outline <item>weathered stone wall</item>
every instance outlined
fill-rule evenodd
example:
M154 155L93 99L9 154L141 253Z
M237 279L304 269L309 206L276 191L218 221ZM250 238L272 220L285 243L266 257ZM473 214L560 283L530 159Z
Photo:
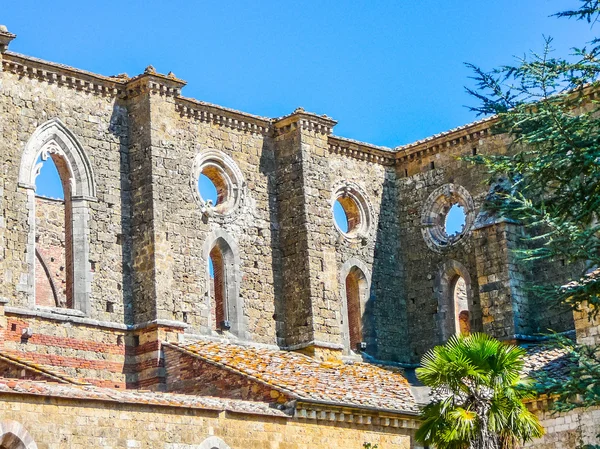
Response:
M132 99L139 123L150 122L153 126L143 128L151 134L145 138L149 147L142 151L143 144L133 141L132 156L146 166L139 171L143 178L134 180L134 209L142 214L136 223L144 216L147 223L135 226L142 233L134 238L134 264L142 270L136 276L136 289L136 306L139 319L157 319L187 322L189 334L210 334L214 326L210 321L208 257L217 233L224 234L241 259L232 278L239 281L239 295L243 310L245 327L252 341L275 344L273 272L271 227L275 225L271 220L273 212L270 203L272 152L261 131L247 132L182 113L172 97L153 95L146 99L139 97ZM216 150L232 159L243 175L244 183L239 186L241 199L238 207L229 214L205 216L195 198L196 181L192 173L195 156L208 150ZM140 112L144 102L148 102L147 110ZM140 287L146 283L154 287ZM224 334L235 339L234 334Z
M554 413L549 409L549 403L541 403L534 412L547 433L543 437L525 445L524 448L547 449L566 449L579 448L589 445L597 445L599 441L597 436L599 432L600 418L600 408L579 409L566 413Z
M219 449L266 449L304 449L333 446L349 449L362 449L364 441L377 444L380 449L393 448L407 449L411 447L410 430L380 425L330 422L326 419L293 419L231 412L171 407L120 404L112 403L108 405L101 402L2 394L0 398L0 420L18 421L29 433L40 449L48 449L60 447L79 448L119 448L132 447L164 449L206 448L200 444L211 437L220 439L228 446L219 446Z
M481 135L474 139L458 138L446 144L441 144L443 151L432 152L428 151L401 160L397 168L398 209L400 246L399 251L399 284L398 294L406 305L407 327L405 336L390 334L386 342L379 346L385 348L382 356L386 358L402 357L398 350L403 344L401 338L408 342L411 350L407 361L417 362L422 354L433 346L442 342L441 324L446 320L446 314L453 314L453 308L446 309L443 305L454 300L447 286L435 281L439 278L445 278L439 274L450 261L463 268L455 274L472 280L467 288L472 299L471 330L482 331L482 316L480 300L480 276L494 274L478 272L476 251L478 244L471 229L458 241L452 245L437 248L426 243L423 234L422 216L427 210L429 197L438 189L449 184L462 187L468 191L474 203L473 217L477 217L488 188L485 171L457 158L473 154L474 148L478 153L503 152L506 144L501 138ZM510 304L510 296L502 298ZM448 278L446 284L453 279Z
M21 76L5 68L2 74L2 88L0 96L0 114L3 118L0 133L0 147L2 170L5 230L5 256L0 261L2 295L10 300L9 306L26 308L31 306L32 279L29 279L28 255L34 249L28 245L30 226L28 220L28 198L27 189L17 186L22 153L28 141L38 126L52 118L59 118L81 143L91 163L97 187L97 201L89 201L89 230L91 277L90 317L123 323L125 306L130 300L130 287L123 266L128 257L128 249L123 247L121 235L129 235L127 191L122 188L127 182L127 146L122 144L127 137L127 128L118 125L127 123L127 113L113 95L91 93L69 85L46 81L35 76ZM107 312L107 300L114 304L113 312Z

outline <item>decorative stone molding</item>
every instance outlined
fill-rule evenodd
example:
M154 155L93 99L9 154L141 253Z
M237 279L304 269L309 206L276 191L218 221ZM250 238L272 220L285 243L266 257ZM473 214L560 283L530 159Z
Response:
M89 313L89 298L91 291L91 270L89 258L89 201L96 201L96 186L91 164L82 146L77 139L58 118L53 118L38 127L28 141L22 154L19 171L18 186L27 190L27 201L29 233L27 239L27 262L29 266L27 284L21 287L27 292L30 307L35 308L36 223L35 208L35 179L42 166L36 162L40 155L44 160L51 154L56 154L64 164L66 173L60 175L69 177L67 181L70 186L71 222L64 225L71 227L72 233L71 239L73 263L72 306L85 314Z
M360 186L353 182L344 180L335 184L332 190L332 195L330 199L330 203L333 223L336 229L347 239L354 239L367 237L371 231L371 224L373 215L373 208L366 194ZM342 231L338 226L333 217L333 208L336 201L340 200L348 219L349 225L347 232Z
M184 80L176 78L173 74L167 75L158 74L152 66L148 66L143 74L137 76L131 79L126 82L125 93L126 97L130 98L147 93L169 97L179 97L182 88L187 84Z
M206 219L223 219L237 212L241 204L243 204L245 197L245 182L241 171L233 159L224 153L217 150L210 149L208 150L203 150L194 157L190 177L190 186L192 190L192 194L202 213ZM217 203L213 205L211 200L207 200L203 199L199 191L198 185L199 177L204 172L209 177L217 189L219 197Z
M296 109L293 113L273 120L274 132L275 136L286 134L294 130L299 129L310 131L315 133L329 135L333 130L333 128L338 122L325 115L320 116L306 111L301 107Z
M107 77L95 74L63 65L52 63L35 58L25 56L8 51L3 54L2 63L3 69L8 72L18 75L37 79L52 84L63 86L77 90L99 95L115 97L122 94L124 80L117 77Z
M176 108L180 115L192 118L207 123L211 123L246 132L259 135L266 135L270 132L271 120L266 118L255 116L219 106L210 104L187 98L181 97L177 99Z
M9 32L5 25L0 25L0 53L4 53L7 50L10 43L16 36L15 34Z
M407 145L396 147L396 160L402 162L415 159L425 155L433 154L445 151L448 148L470 142L476 143L481 139L487 137L491 134L491 128L498 119L493 116L426 138Z
M380 410L376 412L372 412L369 410L359 410L355 408L348 408L328 407L323 405L310 403L297 402L295 418L303 420L316 420L350 424L369 426L378 426L409 429L413 430L418 429L420 425L420 421L416 418L405 416L398 416L398 414L389 414L388 416Z
M437 252L440 252L456 244L464 242L466 238L470 235L472 225L475 219L475 208L473 200L470 194L464 187L454 184L446 184L433 191L425 202L422 207L421 224L421 230L425 241L429 248ZM463 230L459 234L451 236L447 235L445 229L445 224L446 216L449 210L454 204L458 204L463 208L465 215L465 224Z
M13 449L37 449L37 445L31 436L23 426L19 422L11 420L2 420L0 423L0 447L5 447Z
M394 165L395 161L395 152L387 147L380 147L357 141L335 136L329 136L328 141L329 151L335 154L338 154L356 159L383 165Z

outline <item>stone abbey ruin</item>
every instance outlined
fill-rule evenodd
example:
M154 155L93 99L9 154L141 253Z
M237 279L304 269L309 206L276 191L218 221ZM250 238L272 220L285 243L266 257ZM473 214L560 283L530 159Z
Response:
M550 307L526 289L529 282L554 282L562 278L561 264L518 265L512 250L519 246L522 228L485 212L481 206L491 188L484 170L457 158L463 155L507 152L508 139L489 132L494 119L485 119L402 147L385 148L334 136L335 120L299 109L281 118L264 118L181 96L184 80L148 68L139 76L104 76L8 51L13 34L0 28L0 449L110 447L184 449L303 448L332 447L359 449L367 442L386 448L414 448L419 407L426 399L410 375L425 352L458 332L480 331L527 347L529 370L563 374L562 352L544 347L538 336L545 331L575 331L580 342L599 343L598 325L564 307ZM560 415L549 412L547 397L529 404L539 415L548 434L528 447L565 449L592 442L600 426L600 410L591 409ZM56 165L65 198L55 199L36 195L36 177L45 163ZM446 223L452 208L464 211L464 225L454 233ZM197 187L200 176L208 178L217 192L213 200L205 198ZM347 223L335 224L333 206L343 209Z

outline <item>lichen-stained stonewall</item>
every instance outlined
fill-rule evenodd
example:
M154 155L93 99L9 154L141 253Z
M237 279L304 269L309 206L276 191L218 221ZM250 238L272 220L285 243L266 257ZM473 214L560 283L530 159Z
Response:
M598 325L561 307L549 308L526 288L529 281L560 283L567 274L561 264L518 265L513 251L521 245L522 228L482 209L485 198L502 187L502 179L488 186L486 173L460 159L463 155L510 152L507 136L491 134L492 117L404 146L385 148L333 135L336 120L298 108L286 116L269 119L182 96L186 81L148 66L142 74L105 76L9 51L16 36L0 25L0 448L305 449L319 447L362 448L365 441L382 449L413 448L420 402L428 400L420 388L407 382L423 353L460 331L481 331L511 342L533 344L545 330L575 331L582 344L598 341ZM550 416L547 401L532 403L550 430L539 448L556 449L591 442L599 410ZM64 198L45 198L37 176L49 162L56 166ZM532 345L532 371L562 369L560 354ZM451 211L462 210L462 226L450 231L447 219ZM213 183L217 198L210 198L198 187L201 178ZM345 222L334 222L334 204L345 210Z

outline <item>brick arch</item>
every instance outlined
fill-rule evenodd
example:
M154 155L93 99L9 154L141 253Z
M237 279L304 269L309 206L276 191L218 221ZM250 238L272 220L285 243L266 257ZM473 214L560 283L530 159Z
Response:
M0 449L37 449L37 445L33 439L27 431L19 422L11 420L2 420L0 423Z
M435 281L434 289L438 305L436 317L439 341L444 342L457 332L457 317L458 313L455 309L455 303L454 292L456 284L459 278L463 279L465 284L466 302L468 308L469 318L473 322L473 303L472 284L470 275L466 267L462 264L454 260L449 260L439 266Z
M231 449L224 441L217 437L212 436L203 441L198 448L199 449Z
M34 308L36 304L35 284L36 246L35 180L42 166L36 162L41 155L44 160L51 156L56 165L63 184L66 211L65 230L69 244L65 250L70 260L66 262L71 268L68 276L71 280L66 288L70 291L69 307L89 314L89 302L91 283L91 269L89 259L89 201L96 201L96 186L90 162L82 146L72 132L57 118L53 118L38 127L31 136L23 150L19 171L19 187L27 190L29 233L27 243L27 261L29 268L26 290L30 307Z
M208 262L212 255L218 255L220 267L215 267L215 278L218 270L222 271L219 273L222 290L224 309L223 314L210 312L209 316L209 323L216 322L217 316L224 316L230 323L229 333L240 339L247 340L247 321L244 313L243 300L240 295L240 288L242 276L241 271L241 260L238 246L230 235L221 229L212 231L205 242L203 248L203 258L205 265L206 291L210 292L212 287L209 273ZM208 310L211 310L210 295L207 295L208 305Z
M350 258L341 266L339 282L341 299L341 332L345 353L350 354L358 348L352 346L354 345L357 338L367 343L367 351L375 343L375 339L373 322L372 303L373 299L370 297L371 285L371 273L365 263L358 259L354 258ZM360 327L360 333L354 329L358 324Z

